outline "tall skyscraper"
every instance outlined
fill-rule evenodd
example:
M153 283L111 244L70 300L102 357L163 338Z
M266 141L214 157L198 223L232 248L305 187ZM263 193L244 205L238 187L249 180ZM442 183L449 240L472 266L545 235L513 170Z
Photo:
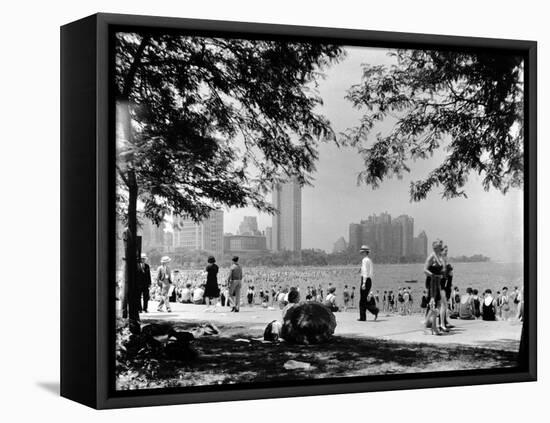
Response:
M376 230L376 241L378 250L378 254L382 256L390 256L392 251L392 219L389 213L385 212L380 214L379 216L375 216Z
M158 226L154 224L151 220L145 219L142 224L141 230L137 230L141 232L142 240L142 252L146 253L152 250L156 250L162 252L165 250L165 223L163 222Z
M392 223L392 239L391 246L392 244L391 252L392 257L403 257L403 232L401 222L396 219Z
M399 224L401 228L401 237L400 256L408 257L413 255L413 249L414 227L414 220L412 217L405 215L401 215L392 221Z
M260 233L258 229L257 217L253 216L244 216L243 221L240 223L238 231L238 235L259 235Z
M415 237L413 242L414 248L413 248L415 256L420 259L426 259L426 258L428 254L428 239L426 234L423 230L417 237Z
M379 215L373 214L365 220L361 220L360 224L354 223L349 224L349 248L352 250L358 250L361 244L365 244L371 247L373 257L385 260L401 261L419 257L418 251L422 250L426 237L425 233L419 235L423 240L417 242L414 236L414 219L407 215L401 215L396 218L392 218L390 214L386 212Z
M208 219L204 220L202 223L203 228L202 239L202 249L212 253L220 260L224 253L223 220L223 210L216 210L211 213Z
M223 210L216 210L211 212L209 217L198 224L188 217L173 217L173 245L174 249L198 250L203 250L213 254L217 257L222 257L224 249L223 226Z
M292 181L288 183L275 185L273 189L272 199L273 205L278 212L273 215L272 236L272 251L280 251L284 250L297 252L301 252L301 185L295 180Z
M351 223L349 226L349 243L348 245L350 250L354 251L358 251L361 245L362 239L362 234L361 225L356 223Z
M265 231L266 243L266 247L268 250L272 250L272 227L266 227Z
M347 244L344 238L345 237L341 237L334 243L333 248L333 253L340 253L344 252L347 248Z
M266 237L262 235L224 235L224 251L229 253L246 252L264 252L266 249Z

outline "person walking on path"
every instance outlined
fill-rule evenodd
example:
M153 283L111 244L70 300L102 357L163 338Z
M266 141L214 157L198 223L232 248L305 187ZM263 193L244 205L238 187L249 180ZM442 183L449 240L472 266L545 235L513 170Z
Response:
M443 241L437 239L432 244L433 251L427 258L424 268L424 272L426 275L426 288L428 292L428 298L430 303L433 303L433 307L429 307L426 311L428 315L433 308L439 310L440 326L443 331L448 332L446 325L447 317L447 306L444 288L441 283L443 279L444 265L444 261L442 257L443 245Z
M168 256L163 256L161 259L161 264L157 271L157 284L160 288L160 301L158 306L157 311L161 312L164 305L167 312L171 312L169 298L171 294L172 281L171 270L168 264L171 260Z
M379 311L379 310L374 303L369 301L368 296L372 287L373 269L373 263L369 256L370 252L370 248L364 244L360 249L360 253L364 256L361 265L361 283L360 288L359 313L360 315L358 321L366 321L366 312L367 310L374 315L376 321Z
M243 275L241 266L238 263L239 257L235 256L232 259L233 262L230 268L229 273L228 279L229 291L229 297L231 298L233 305L231 312L239 312L240 304L241 293L242 279L242 275Z
M149 293L151 284L151 276L150 267L147 263L147 255L144 253L142 253L140 263L138 264L137 279L137 285L139 290L140 306L140 312L148 313L148 302L150 297ZM141 301L142 298L143 304Z

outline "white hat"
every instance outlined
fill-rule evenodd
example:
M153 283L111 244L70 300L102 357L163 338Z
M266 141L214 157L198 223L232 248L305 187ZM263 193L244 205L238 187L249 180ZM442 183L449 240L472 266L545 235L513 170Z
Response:
M171 261L170 257L167 256L163 256L161 259L161 263L167 263Z
M361 253L363 251L369 251L370 253L370 247L366 245L362 245L360 249Z
M147 257L146 253L141 253L141 258L147 258Z

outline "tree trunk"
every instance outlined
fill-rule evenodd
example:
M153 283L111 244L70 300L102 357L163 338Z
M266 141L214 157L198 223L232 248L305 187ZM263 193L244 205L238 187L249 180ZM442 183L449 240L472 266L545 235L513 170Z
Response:
M129 328L132 333L140 333L140 323L139 311L140 293L137 285L136 274L138 261L137 252L137 195L138 191L135 173L133 169L130 169L127 174L129 194L128 213L128 233L126 247L126 259L127 273L126 288L128 304L128 310Z
M129 163L125 163L126 171L126 175L125 182L128 188L128 221L126 251L125 250L126 263L125 298L127 301L129 325L130 331L135 334L140 333L140 324L139 309L141 300L136 278L138 261L137 238L137 208L138 186L135 171L132 165L132 159L129 159ZM133 145L133 137L130 110L130 94L134 85L134 79L140 65L142 56L150 40L150 36L144 36L136 52L129 70L124 79L123 89L119 94L117 99L116 116L117 125L120 124L124 139L129 145Z
M125 253L126 272L123 307L123 318L127 312L129 322L129 326L132 333L140 333L140 327L139 309L140 295L137 284L136 277L138 261L137 236L137 208L138 186L135 172L131 158L127 158L128 162L118 164L125 169L123 177L125 183L128 189L128 208ZM128 98L117 98L116 118L117 123L120 127L122 137L130 146L133 141L130 111Z

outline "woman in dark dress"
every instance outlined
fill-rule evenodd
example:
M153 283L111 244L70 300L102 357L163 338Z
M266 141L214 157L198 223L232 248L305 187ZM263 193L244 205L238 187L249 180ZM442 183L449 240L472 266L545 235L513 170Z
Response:
M433 252L428 257L425 264L424 272L427 276L426 281L426 289L428 293L428 299L430 303L433 303L434 307L439 310L440 326L443 331L448 331L446 324L446 304L444 291L441 285L443 279L443 275L445 267L445 263L442 256L443 248L443 243L441 240L437 240L432 243ZM429 306L427 312L431 309Z
M210 306L216 306L217 300L220 295L220 290L218 285L217 276L219 269L215 263L215 259L212 255L208 259L208 264L206 267L207 278L204 296L206 301L207 307L206 311L212 310Z

